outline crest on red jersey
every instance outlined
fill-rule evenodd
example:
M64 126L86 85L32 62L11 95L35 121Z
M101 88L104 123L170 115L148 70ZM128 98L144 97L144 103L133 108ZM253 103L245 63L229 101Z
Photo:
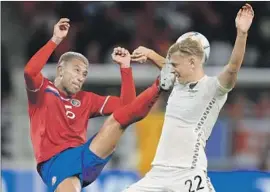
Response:
M82 104L81 103L79 100L75 99L71 99L71 103L74 107L78 107Z

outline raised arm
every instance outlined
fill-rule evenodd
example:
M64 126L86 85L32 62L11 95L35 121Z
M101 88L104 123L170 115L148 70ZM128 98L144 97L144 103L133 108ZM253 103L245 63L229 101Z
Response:
M131 60L135 62L144 63L148 59L154 63L159 69L161 69L165 63L165 58L160 55L153 50L142 46L141 46L134 50L131 56Z
M237 79L237 75L241 67L243 60L245 52L247 39L248 35L248 31L252 23L254 17L254 13L252 7L248 4L247 4L241 8L238 13L236 17L235 22L237 30L237 35L235 43L229 63L224 67L224 69L218 77L220 85L226 89L232 89L235 85Z
M39 91L43 85L44 81L44 79L41 73L41 71L47 62L49 58L57 46L66 36L68 32L69 26L69 20L67 19L60 19L60 20L54 27L54 33L52 38L29 60L24 69L24 75L29 101L34 104L37 100L37 98Z
M93 99L92 100L94 105L92 105L92 117L102 115L109 115L115 111L115 110L124 105L126 105L132 102L136 97L136 91L132 73L132 70L130 66L130 55L128 51L126 49L118 47L113 50L112 57L113 61L120 65L121 80L122 78L121 92L120 97L112 96L101 96L94 94L92 94Z
M131 57L129 51L123 48L117 47L119 48L115 48L112 54L112 57L113 61L120 65L120 69L122 82L121 87L121 92L120 99L121 105L125 105L131 103L136 97L136 91L132 73L132 70L130 65Z

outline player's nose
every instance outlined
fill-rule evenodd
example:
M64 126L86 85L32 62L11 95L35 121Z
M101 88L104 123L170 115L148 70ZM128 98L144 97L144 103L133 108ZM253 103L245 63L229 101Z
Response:
M177 72L176 68L173 66L172 70L171 74L172 73L176 74Z
M83 82L84 78L82 77L78 77L77 79L81 84Z

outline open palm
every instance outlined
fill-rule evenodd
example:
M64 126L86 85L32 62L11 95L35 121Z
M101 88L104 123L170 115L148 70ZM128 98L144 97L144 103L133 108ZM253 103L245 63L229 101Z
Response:
M253 9L250 4L245 4L239 11L235 20L237 30L244 33L248 32L249 29L252 23L254 17L254 13Z

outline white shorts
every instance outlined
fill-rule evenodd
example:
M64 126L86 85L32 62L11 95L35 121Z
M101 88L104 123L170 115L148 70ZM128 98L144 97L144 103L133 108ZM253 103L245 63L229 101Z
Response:
M202 170L190 169L184 169L158 166L154 166L145 176L145 177L140 180L136 183L124 190L124 192L215 192L215 191L208 177L206 172Z

